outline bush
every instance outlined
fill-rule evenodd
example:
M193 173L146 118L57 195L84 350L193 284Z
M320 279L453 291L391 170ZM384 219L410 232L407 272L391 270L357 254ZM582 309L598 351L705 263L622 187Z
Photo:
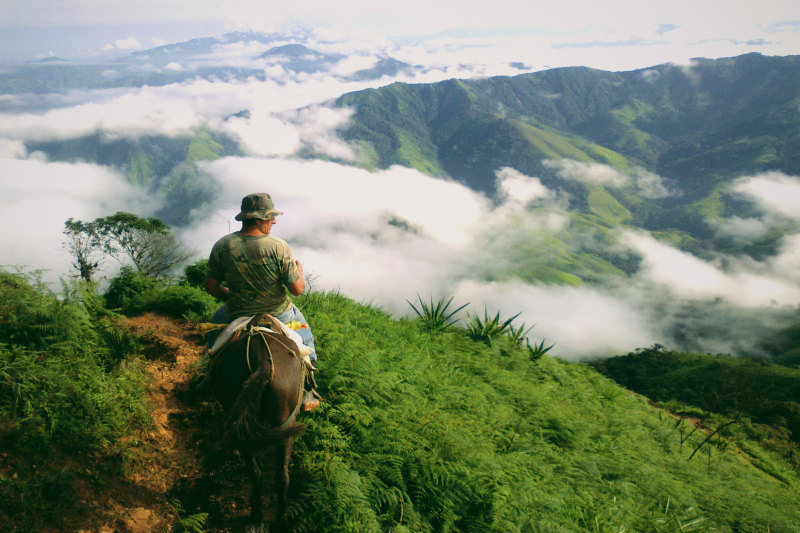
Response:
M195 321L208 320L218 307L217 301L203 290L196 287L185 285L170 285L162 287L154 287L131 300L125 312L133 314L151 311L178 318L184 318Z
M122 309L123 311L131 305L132 301L144 293L153 289L163 284L152 277L141 273L130 267L123 267L120 272L119 276L112 280L109 288L105 294L106 304L109 308Z
M183 280L184 283L190 286L204 289L207 275L208 259L202 259L185 267L184 271Z
M55 296L37 277L0 272L0 429L0 441L5 452L10 452L4 467L16 473L13 479L0 475L0 523L8 523L10 517L21 516L27 530L38 531L66 520L65 515L79 513L89 502L70 500L80 482L95 475L104 465L116 472L124 462L124 437L150 423L150 410L145 391L145 375L141 362L127 351L136 345L134 338L117 317L98 305L101 299L87 283L65 283L63 293ZM127 359L126 364L116 364L120 359Z
M119 276L112 281L108 290L105 295L107 305L120 310L123 314L132 315L152 311L179 318L185 318L193 320L203 320L209 318L218 306L218 302L201 288L188 284L178 285L158 280L124 267Z

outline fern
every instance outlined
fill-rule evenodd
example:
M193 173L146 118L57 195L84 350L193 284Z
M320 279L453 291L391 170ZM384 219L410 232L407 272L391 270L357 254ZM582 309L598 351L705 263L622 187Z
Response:
M196 513L187 516L183 516L184 511L180 501L176 499L167 504L176 515L172 528L173 533L203 533L205 524L208 518L209 514L204 512Z

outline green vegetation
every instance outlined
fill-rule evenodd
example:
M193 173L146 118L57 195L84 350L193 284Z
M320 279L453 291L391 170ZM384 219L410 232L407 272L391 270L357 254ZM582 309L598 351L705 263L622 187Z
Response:
M29 152L42 151L53 161L85 161L116 168L130 181L162 199L164 207L155 215L172 226L188 223L190 210L210 200L212 194L207 178L198 173L196 163L202 160L213 160L230 155L237 155L242 153L231 139L203 128L199 128L190 135L177 137L145 136L133 139L125 138L108 138L100 133L74 139L59 141L29 142L26 146Z
M65 524L87 510L92 503L78 499L79 488L99 483L101 472L118 473L125 463L126 449L124 438L150 423L149 405L145 395L143 366L137 357L138 342L116 315L103 308L102 300L88 284L66 284L61 295L52 294L35 276L0 272L0 436L3 446L3 467L0 471L0 522L11 524L10 517L25 512L30 530L39 531L46 525Z
M709 218L753 215L751 207L725 193L733 179L766 171L777 171L800 176L800 159L793 148L800 139L800 126L789 118L797 114L796 88L800 82L799 57L766 57L752 53L732 59L696 62L690 73L680 66L662 65L642 71L608 72L584 68L563 68L522 75L474 80L452 80L426 85L401 84L343 95L336 104L355 108L355 114L341 136L364 148L368 168L402 164L431 174L451 177L480 192L496 193L496 171L508 166L570 195L570 213L589 217L605 227L628 225L668 233L684 233L695 250L715 249L718 244L708 230ZM563 158L605 164L635 177L639 168L668 179L671 187L680 189L681 195L664 199L646 197L634 184L620 187L592 185L565 179L544 161ZM558 266L542 273L548 283L569 283L592 278ZM741 246L728 252L747 254L757 258L775 250L774 241L771 246ZM781 227L777 232L783 236L792 229Z
M732 417L740 413L744 421L736 427L749 440L783 456L796 468L800 468L800 368L783 366L772 362L730 357L664 351L658 346L623 356L594 362L592 366L625 387L663 404L673 411L701 418L719 419L719 415Z
M124 266L118 276L112 280L105 294L107 306L127 315L134 315L149 311L157 312L164 315L198 321L207 320L220 304L215 299L199 287L184 283L178 283L168 280L158 280Z
M318 381L326 401L303 419L309 426L295 446L290 514L295 532L452 531L793 531L800 518L800 480L785 458L761 446L738 426L756 422L708 418L708 429L690 430L687 422L651 405L585 365L567 363L545 356L553 349L543 341L519 343L531 330L488 315L478 322L506 326L501 334L489 335L491 343L452 322L451 299L418 303L446 325L432 332L422 310L414 320L395 320L381 310L356 303L336 293L311 292L298 298L298 304L312 323L320 352ZM139 364L134 356L136 342L88 285L78 284L58 299L35 281L3 273L0 312L0 377L1 432L13 464L0 471L1 515L10 516L25 508L28 530L59 526L87 509L73 497L79 484L97 484L98 469L108 474L125 466L125 437L149 423ZM128 270L112 283L106 298L111 302L139 301L141 308L156 309L175 289L201 291L192 285L170 285ZM201 531L210 510L193 507L190 515L174 500L175 530ZM798 387L769 371L769 389L790 392ZM186 279L203 269L199 262L186 270ZM712 387L690 384L695 391L716 390Z
M503 531L795 531L800 519L797 478L787 466L780 471L782 481L757 466L726 433L703 443L710 432L698 431L691 436L675 425L678 419L634 396L585 365L572 364L541 356L534 363L526 350L516 350L499 336L491 346L471 340L464 329L454 327L434 335L420 335L420 321L395 320L380 310L359 305L337 294L311 293L298 301L313 326L320 351L318 382L327 401L303 420L310 425L296 445L291 514L295 531ZM768 455L776 466L783 459Z
M424 329L431 331L442 331L454 325L458 321L452 318L460 311L470 304L467 303L453 310L448 310L454 297L452 297L445 303L443 296L438 302L434 304L432 296L429 303L425 303L418 294L417 296L420 306L419 310L412 302L408 302L420 319Z
M517 331L513 329L511 325L513 321L519 314L505 320L501 320L499 310L494 317L489 317L488 309L485 306L483 319L477 314L470 316L467 325L467 334L472 340L484 342L491 347L493 339L510 332L515 346L519 346L519 341Z
M145 219L130 213L118 212L113 215L99 218L87 223L70 218L65 223L64 235L67 239L66 247L76 258L74 265L79 271L82 279L92 283L92 277L102 261L101 252L112 257L121 263L129 261L135 266L138 272L151 277L164 277L176 265L190 258L193 254L173 235L169 226L157 218Z

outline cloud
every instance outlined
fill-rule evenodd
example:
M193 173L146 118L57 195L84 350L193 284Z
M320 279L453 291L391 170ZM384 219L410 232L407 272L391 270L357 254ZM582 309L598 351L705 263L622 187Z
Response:
M133 36L130 36L124 39L116 40L113 45L118 49L123 50L130 50L141 49L142 47L141 43Z
M245 152L250 155L261 156L288 156L306 148L317 154L348 161L355 160L354 150L336 135L336 129L345 125L352 115L353 111L349 109L313 105L297 110L286 111L282 113L271 113L258 108L243 114L229 118L215 127L216 130L228 134L238 141Z
M538 178L527 176L512 168L508 167L504 167L496 172L498 191L498 196L508 204L519 208L523 208L535 201L543 201L550 204L556 201L556 196L553 191L544 186Z
M0 159L17 159L24 158L27 153L25 146L21 141L2 138L0 138Z
M731 189L734 193L746 196L756 202L766 212L780 215L795 220L800 220L800 178L789 176L779 172L769 172L755 176L742 178L734 183Z
M623 235L623 242L641 254L643 258L642 267L636 276L650 284L671 290L679 296L692 299L724 299L737 305L749 307L768 306L774 303L781 305L800 305L800 288L793 281L771 271L769 263L765 265L749 265L731 260L732 265L725 269L658 241L648 234L627 230Z
M634 177L637 186L643 197L654 199L658 199L681 196L682 192L675 185L669 184L660 176L641 167L636 167Z
M606 185L614 187L621 187L630 183L630 177L607 165L591 162L584 162L567 159L560 159L558 160L544 160L543 164L547 167L555 169L558 176L563 179L579 181L584 183L593 184Z
M160 203L128 183L116 172L104 167L87 164L50 163L36 159L0 158L0 185L3 191L0 206L0 247L3 252L2 264L49 270L45 278L50 281L72 270L70 265L71 259L62 248L64 223L69 218L89 220L121 210L138 213L144 216L151 215L160 207Z
M40 141L80 137L100 131L110 137L122 137L133 138L150 133L160 133L166 135L178 135L186 133L201 122L195 107L185 99L164 97L165 91L146 87L117 96L105 102L93 102L49 110L43 113L0 113L0 135L27 141Z
M635 306L608 292L594 288L582 288L528 284L520 282L488 283L475 280L463 280L455 290L457 302L471 302L469 310L482 316L485 304L492 316L500 310L502 318L508 318L521 311L520 325L523 317L527 326L535 325L530 335L534 339L544 340L549 344L555 343L553 353L565 358L577 360L611 354L626 353L634 348L650 345L659 335Z

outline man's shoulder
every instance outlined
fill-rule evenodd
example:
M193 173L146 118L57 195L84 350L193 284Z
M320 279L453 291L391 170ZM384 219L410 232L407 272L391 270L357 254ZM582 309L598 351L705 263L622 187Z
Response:
M289 246L287 242L281 238L270 235L269 234L269 238L272 242L274 246L279 247L285 248L289 248Z

